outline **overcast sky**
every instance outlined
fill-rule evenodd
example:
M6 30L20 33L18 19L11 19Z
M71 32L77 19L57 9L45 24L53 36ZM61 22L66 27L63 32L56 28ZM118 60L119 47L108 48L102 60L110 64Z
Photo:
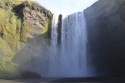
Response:
M84 10L82 9L84 9L91 5L98 0L36 0L37 2L43 6L51 11L53 12L51 13L57 14L61 14L65 15L65 16L75 12L82 11Z

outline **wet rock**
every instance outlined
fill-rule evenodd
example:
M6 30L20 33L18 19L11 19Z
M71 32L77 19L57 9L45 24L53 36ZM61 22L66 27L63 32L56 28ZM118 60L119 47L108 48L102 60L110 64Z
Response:
M24 71L20 74L22 74L22 78L27 79L40 79L42 77L40 75L35 72L28 71Z

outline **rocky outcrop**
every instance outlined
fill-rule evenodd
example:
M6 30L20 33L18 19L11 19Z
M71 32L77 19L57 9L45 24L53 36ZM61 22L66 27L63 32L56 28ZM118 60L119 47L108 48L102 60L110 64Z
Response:
M11 0L0 0L0 77L5 77L9 75L12 77L12 74L16 74L16 69L18 66L18 65L13 63L12 60L15 56L15 55L21 51L25 45L28 39L29 40L30 40L36 37L41 35L45 35L47 34L49 29L50 29L51 22L53 15L50 11L39 5L38 3L34 2L28 2L24 0L25 1Z
M91 68L95 67L94 68L95 73L101 74L112 75L125 75L125 11L124 13L125 7L125 0L99 0L91 6L85 10L85 15L87 24L88 38L88 43L87 47L88 59L89 64L91 64Z
M47 32L49 23L50 20L51 22L52 16L52 15L50 11L46 11L48 10L42 7L38 4L34 2L35 3L24 2L26 3L23 3L14 7L14 10L18 16L23 16L22 19L25 24L26 22L28 27L29 25L29 29L27 31L28 34L27 35L28 38L34 38L32 37L37 36L46 32Z
M41 76L38 74L34 72L29 71L25 71L20 73L23 75L21 75L23 79L41 79Z
M57 27L58 31L57 29L58 37L58 39L57 37L58 41L58 44L62 43L61 42L61 36L62 24L62 17L61 13L58 17L58 22L57 26L59 27Z

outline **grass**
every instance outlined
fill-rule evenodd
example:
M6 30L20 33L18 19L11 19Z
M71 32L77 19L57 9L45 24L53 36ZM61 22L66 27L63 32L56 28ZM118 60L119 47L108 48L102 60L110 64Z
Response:
M19 43L20 37L18 33L17 32L18 29L17 29L17 25L18 25L18 27L21 26L17 24L19 24L20 24L18 20L17 22L17 17L10 11L5 11L5 10L0 8L0 33L3 33L3 35L4 36L0 37L0 50L2 53L0 59L0 76L5 76L9 74L7 73L10 73L14 71L15 71L16 67L17 66L13 64L11 60L12 60L16 53L16 49L20 48L19 47Z
M16 71L17 66L14 63L11 62L12 58L14 57L15 53L12 50L7 42L1 38L0 38L0 49L2 51L2 53L0 58L0 78L1 76L6 76L8 73L11 73ZM11 75L13 75L11 74ZM14 74L14 73L13 73Z

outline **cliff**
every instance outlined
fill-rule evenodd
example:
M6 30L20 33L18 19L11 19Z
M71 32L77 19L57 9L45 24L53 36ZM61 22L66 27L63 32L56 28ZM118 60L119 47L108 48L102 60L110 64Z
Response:
M49 32L47 31L50 30L51 22L53 15L50 11L45 8L41 6L37 3L32 1L29 2L25 1L20 1L20 2L16 0L0 0L0 77L12 77L16 75L16 70L18 67L18 65L13 63L12 60L15 56L23 47L27 41L41 35L45 35Z
M118 76L121 75L125 75L125 10L125 0L99 0L91 6L85 10L85 16L87 24L88 41L87 48L88 58L88 62L91 66L90 68L96 73L98 73L98 75L114 75Z

